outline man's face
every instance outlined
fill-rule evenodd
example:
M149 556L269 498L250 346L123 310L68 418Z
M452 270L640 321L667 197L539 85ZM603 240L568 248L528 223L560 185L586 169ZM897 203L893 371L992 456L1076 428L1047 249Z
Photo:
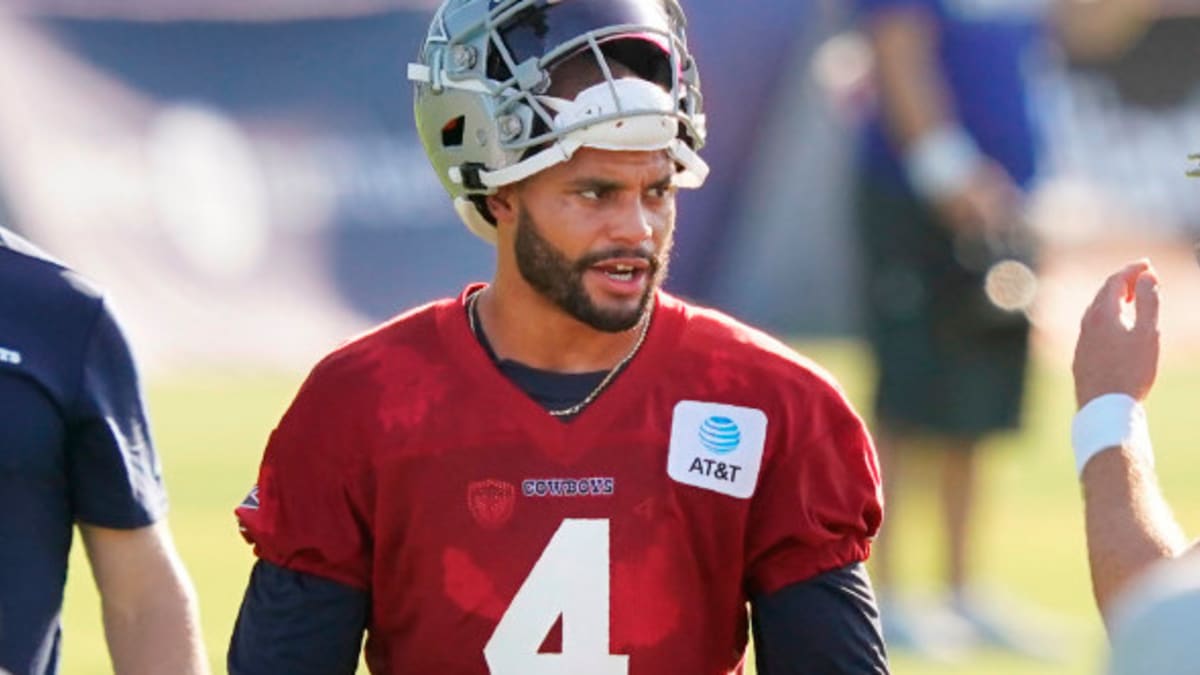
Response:
M671 182L675 167L664 152L621 152L581 149L570 162L553 167L527 180L516 192L516 218L513 250L518 270L527 283L574 318L601 331L616 332L632 329L643 315L652 294L666 276L675 218L675 192Z

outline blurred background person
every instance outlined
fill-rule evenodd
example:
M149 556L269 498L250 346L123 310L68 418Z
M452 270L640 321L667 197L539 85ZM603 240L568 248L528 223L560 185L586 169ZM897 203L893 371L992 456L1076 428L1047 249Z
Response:
M939 461L940 522L945 536L945 583L951 612L977 641L1035 655L1046 652L1015 617L1007 617L972 584L972 535L981 487L979 449L990 435L1019 427L1029 352L1029 311L1035 296L1037 246L1030 222L1029 196L1039 169L1042 143L1031 72L1048 70L1050 29L1057 28L1072 54L1113 54L1146 19L1138 0L1036 2L964 0L858 0L860 24L874 52L878 109L867 125L860 151L856 191L857 223L864 260L867 332L877 363L876 425L892 523L903 510L904 493L920 483L913 470L919 452L928 452ZM896 597L891 566L893 541L884 535L877 550L876 569L886 604L885 629L893 645L931 651L950 647Z
M891 645L947 656L967 639L1044 657L1047 646L1022 625L1021 616L1008 616L973 583L972 546L981 487L979 449L990 435L1019 427L1029 352L1029 312L1037 290L1037 244L1031 228L1030 196L1039 170L1050 164L1042 155L1044 137L1034 110L1044 105L1036 88L1052 77L1049 38L1059 37L1072 67L1125 58L1154 22L1163 19L1165 4L1128 0L1038 2L963 0L858 0L859 20L874 53L877 111L866 127L860 150L855 200L863 263L867 334L877 363L876 428L888 499L890 533L904 512L905 497L926 478L913 473L927 454L938 461L939 519L945 542L944 575L951 621L935 627L899 598L892 572L895 540L885 532L877 547L875 569L884 608L884 629ZM1069 170L1072 157L1060 152L1054 170ZM1070 218L1060 209L1048 228Z
M1012 624L979 598L971 577L971 538L979 487L979 446L988 435L1018 427L1027 365L1029 324L1024 311L1030 298L1016 297L1003 307L985 293L985 277L1005 259L1027 280L1033 252L1024 213L1025 190L1032 184L1037 163L1038 141L1022 66L1040 43L1045 16L1033 3L931 0L858 0L861 25L874 51L879 110L864 130L856 192L857 218L863 261L867 332L876 360L875 430L883 469L891 532L908 493L921 484L912 470L918 452L933 452L941 464L938 482L948 608L970 628L971 636L993 645L1025 651L1036 649ZM904 543L886 534L879 539L875 562L888 645L933 653L951 648L951 637L925 628L898 598L891 567L893 548Z

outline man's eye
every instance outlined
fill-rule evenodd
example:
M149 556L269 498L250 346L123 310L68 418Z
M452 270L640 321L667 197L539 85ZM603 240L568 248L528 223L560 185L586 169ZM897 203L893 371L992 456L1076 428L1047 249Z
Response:
M598 200L601 198L601 194L599 190L593 189L588 189L584 190L580 190L578 194L583 198L589 200Z

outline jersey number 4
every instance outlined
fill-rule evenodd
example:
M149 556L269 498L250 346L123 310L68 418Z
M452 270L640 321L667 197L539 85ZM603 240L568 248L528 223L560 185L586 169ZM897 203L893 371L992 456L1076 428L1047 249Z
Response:
M628 675L628 655L609 654L610 629L609 524L608 519L564 519L516 594L485 647L484 655L492 675ZM562 619L562 653L539 653L539 649L561 615Z

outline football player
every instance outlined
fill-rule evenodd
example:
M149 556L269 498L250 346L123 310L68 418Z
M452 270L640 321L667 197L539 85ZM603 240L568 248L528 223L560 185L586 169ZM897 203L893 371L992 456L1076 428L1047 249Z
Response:
M741 673L752 624L759 673L886 673L888 667L865 561L882 514L874 447L860 419L828 374L774 339L715 311L694 306L661 291L673 237L676 189L699 187L709 169L697 153L706 138L697 67L686 47L683 13L675 0L446 0L434 17L418 63L410 67L419 133L435 169L469 229L496 246L496 272L490 283L469 285L460 295L413 310L336 350L316 366L270 439L253 493L236 513L257 557L229 650L232 674L354 673L364 632L366 661L374 673L637 675Z

